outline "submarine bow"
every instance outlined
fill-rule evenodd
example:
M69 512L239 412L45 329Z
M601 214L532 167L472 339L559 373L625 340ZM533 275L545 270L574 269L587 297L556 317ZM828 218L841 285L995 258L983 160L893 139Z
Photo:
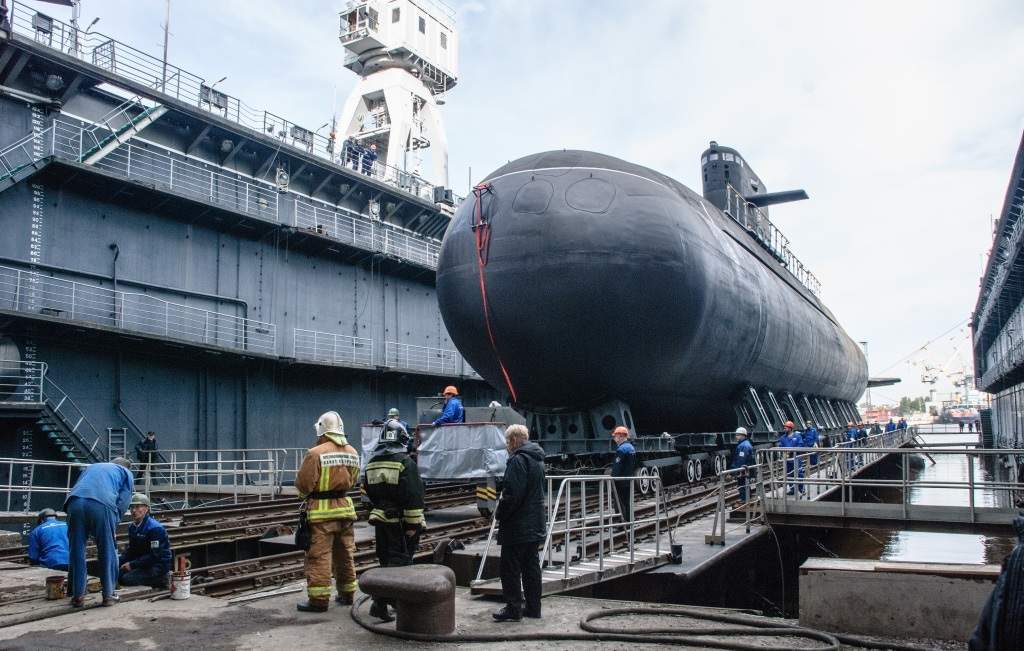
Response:
M854 402L866 388L867 370L863 353L818 299L753 242L743 228L704 198L663 174L598 153L560 150L529 156L505 165L486 178L457 211L445 235L438 260L437 283L440 312L454 343L473 369L528 410L584 409L603 400L620 399L630 406L638 429L654 432L725 431L736 426L735 399L745 386L764 386L793 393Z

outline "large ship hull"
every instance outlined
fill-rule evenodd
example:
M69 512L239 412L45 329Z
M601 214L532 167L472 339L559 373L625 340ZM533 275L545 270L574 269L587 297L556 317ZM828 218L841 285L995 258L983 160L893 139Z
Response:
M853 403L866 387L867 373L864 355L819 301L755 243L739 225L690 189L649 169L596 153L567 151L534 155L509 163L486 178L486 188L464 203L449 226L440 253L437 278L439 307L452 340L473 368L527 410L581 409L614 398L629 404L638 430L678 432L723 431L736 426L735 399L747 385Z

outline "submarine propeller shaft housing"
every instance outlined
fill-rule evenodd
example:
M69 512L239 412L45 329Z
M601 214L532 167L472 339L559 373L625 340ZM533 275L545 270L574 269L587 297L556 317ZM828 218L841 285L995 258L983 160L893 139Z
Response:
M637 431L646 432L723 432L736 427L736 400L747 385L847 402L856 402L867 384L864 354L817 298L739 224L706 199L661 173L605 155L582 151L557 151L528 156L503 166L488 177L460 207L443 238L436 282L441 314L455 345L474 369L527 411L582 409L614 398L629 404Z

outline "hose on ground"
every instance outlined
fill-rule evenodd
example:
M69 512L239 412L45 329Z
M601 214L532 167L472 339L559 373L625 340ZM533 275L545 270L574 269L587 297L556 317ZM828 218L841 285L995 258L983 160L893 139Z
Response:
M704 648L717 648L732 651L764 651L771 648L763 645L732 642L720 639L725 636L779 636L802 637L823 642L826 646L818 647L824 651L839 651L842 647L834 636L814 630L777 624L771 629L762 628L760 620L756 622L735 615L717 614L698 609L676 608L628 608L597 611L589 614L579 623L584 632L574 633L535 632L458 635L444 635L409 633L376 626L359 609L370 597L364 594L351 608L352 619L363 628L375 633L391 637L426 642L466 643L470 642L547 641L606 641L668 644ZM722 627L706 627L691 629L632 629L628 634L595 626L588 622L601 617L628 614L673 614L732 623L736 626ZM791 648L780 645L779 649Z

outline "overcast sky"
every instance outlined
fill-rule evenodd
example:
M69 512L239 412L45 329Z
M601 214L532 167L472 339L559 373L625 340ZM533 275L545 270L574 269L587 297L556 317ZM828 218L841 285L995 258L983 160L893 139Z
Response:
M870 374L903 377L902 385L872 391L874 403L926 394L916 351L927 344L932 360L945 364L967 332L992 236L991 221L1001 208L1024 124L1024 8L1021 0L862 0L855 2L752 0L637 0L627 3L592 0L454 0L459 46L459 81L442 110L449 141L451 186L466 195L471 172L475 182L508 160L550 149L577 148L605 153L658 170L700 192L699 157L711 139L740 150L770 191L805 188L811 200L772 208L772 219L791 241L791 249L821 281L823 299L853 340L869 342ZM339 110L358 77L341 66L345 53L336 36L343 2L303 0L171 0L169 61L212 82L227 76L217 89L314 130L331 118L336 86ZM164 1L83 0L82 24L100 16L96 30L159 57L163 47ZM68 8L27 2L58 19L68 20ZM934 388L951 392L952 384L944 378ZM971 365L970 343L961 356Z

